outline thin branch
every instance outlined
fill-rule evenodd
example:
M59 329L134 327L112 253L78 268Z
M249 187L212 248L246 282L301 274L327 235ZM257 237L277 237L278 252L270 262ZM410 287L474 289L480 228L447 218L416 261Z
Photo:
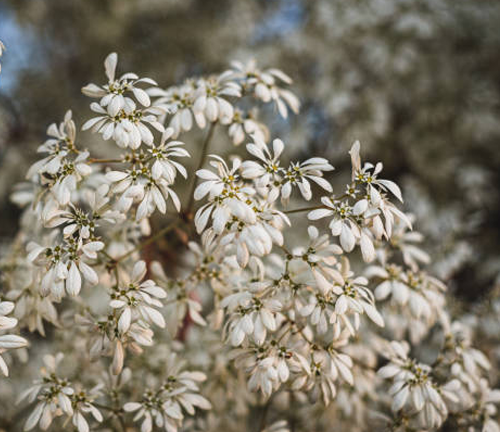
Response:
M92 404L97 408L111 412L118 420L121 428L122 432L126 432L126 426L125 422L123 418L123 414L124 412L122 408L115 408L97 403L93 402Z
M329 209L330 208L324 205L318 205L316 206L306 207L290 210L283 211L283 213L287 214L291 214L310 211L325 208L325 209ZM339 201L348 197L348 194L344 194L338 197L333 197L331 198L335 200L333 201Z
M114 408L109 406L94 402L92 402L92 406L93 405L97 408L115 413L122 412L122 409L120 408Z
M127 428L124 420L122 416L122 413L116 413L116 417L117 417L121 427L122 431L122 432L126 432L127 430Z
M266 425L267 419L274 395L273 393L266 402L262 410L259 422L259 428L257 432L262 432Z
M119 262L127 258L137 251L141 250L148 245L154 242L175 228L179 220L175 220L152 236L147 239L128 252L116 259L115 262Z
M194 177L189 195L189 200L186 209L185 214L189 216L192 211L192 208L194 204L194 192L196 188L198 182L197 181L196 172L201 169L205 162L207 155L208 148L215 129L216 122L210 124L210 126L206 136L202 144L201 155L198 165L194 173Z
M317 205L319 206L307 207L290 210L283 211L283 213L287 214L291 214L303 212L306 212L323 208L327 208L326 207L322 205Z
M121 163L124 161L121 159L105 159L89 158L88 161L90 163Z

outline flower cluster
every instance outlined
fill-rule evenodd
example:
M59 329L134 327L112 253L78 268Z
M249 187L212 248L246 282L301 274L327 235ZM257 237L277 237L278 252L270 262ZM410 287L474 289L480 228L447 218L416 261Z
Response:
M391 362L378 371L378 375L385 379L392 379L393 383L388 393L393 397L391 408L394 412L401 412L416 422L416 427L423 429L436 429L441 425L448 414L447 404L457 403L459 400L458 393L460 389L460 383L456 380L452 380L444 384L440 385L433 380L431 367L408 358L407 353L409 349L408 345L392 342L391 346L392 350Z
M45 366L41 368L41 379L35 381L33 385L21 394L19 400L27 399L31 403L37 401L35 408L27 419L24 428L25 432L35 428L38 423L42 430L48 429L55 418L65 416L71 419L72 423L79 432L89 431L88 419L92 418L95 422L103 422L103 415L92 403L100 395L99 386L95 387L88 391L76 388L65 378L58 376L59 365L64 356L61 352L54 356L46 355L43 360Z
M498 426L494 419L496 412L495 404L500 402L498 391L490 389L482 371L489 369L490 365L483 353L468 346L470 342L466 340L457 342L457 334L463 327L460 323L454 323L433 365L422 364L408 357L409 345L406 343L392 342L385 352L391 361L377 372L379 376L392 382L389 392L392 398L391 409L400 419L404 418L404 426L425 430L434 430L440 427L449 416L457 415L457 422L463 427L483 426L483 430L496 430ZM402 425L399 420L395 420L394 426Z
M41 375L20 397L33 405L23 427L60 430L70 422L78 432L100 429L149 432L237 430L243 419L253 423L255 412L261 416L259 431L284 432L300 422L294 414L304 412L306 419L322 410L359 430L366 430L373 412L394 430L435 430L447 423L475 427L480 421L495 431L497 392L490 387L486 371L491 367L462 322L454 320L446 301L446 286L423 267L430 259L418 245L423 236L411 230L413 218L396 206L403 201L398 185L381 177L382 163L361 163L359 141L351 147L352 180L346 185L334 181L332 163L322 157L288 161L286 144L279 138L272 139L257 107L271 102L283 118L299 111L299 101L286 87L292 80L278 69L259 69L255 62L233 63L231 69L218 75L190 78L180 85L161 89L154 81L129 72L117 78L117 55L113 52L104 61L107 84L85 86L82 93L96 100L89 107L98 115L83 124L81 137L69 110L61 123L48 126L48 139L38 149L45 156L29 168L28 181L14 191L13 200L24 207L20 231L1 266L5 292L0 303L0 332L17 326L45 337L42 350L65 353L44 355ZM25 346L27 340L15 335L0 335L0 352ZM100 158L81 143L90 132L103 139L99 150L110 157ZM199 148L193 145L193 126L206 130ZM17 351L29 363L37 362L35 349ZM425 338L431 340L429 352L415 352ZM3 373L13 359L9 353L0 363ZM210 147L215 135L220 147Z
M129 402L125 404L123 408L125 412L135 412L134 421L141 421L141 432L152 432L154 423L158 428L163 428L168 432L172 432L177 431L182 424L183 417L183 409L192 416L195 412L195 407L200 409L207 410L211 409L211 404L207 399L197 393L199 388L197 383L205 381L206 377L204 373L195 371L181 371L181 364L175 362L175 356L170 356L168 360L166 369L167 377L158 389L154 390L148 390L144 393L140 402Z

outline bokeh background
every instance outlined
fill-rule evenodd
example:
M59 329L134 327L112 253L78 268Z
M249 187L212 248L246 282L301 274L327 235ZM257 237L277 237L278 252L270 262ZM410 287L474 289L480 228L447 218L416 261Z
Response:
M286 121L276 120L272 127L272 136L281 136L298 159L314 153L329 158L339 171L350 169L347 151L355 139L361 140L365 159L384 161L386 177L396 180L403 188L406 209L417 215L416 228L427 236L426 245L433 257L433 270L449 283L458 308L472 308L494 292L500 267L500 2L496 0L101 0L0 0L0 38L6 45L0 78L0 236L4 245L16 232L19 210L8 201L13 185L22 180L28 166L37 158L36 148L45 138L47 124L60 120L70 107L78 124L89 117L88 100L79 90L88 82L103 82L103 59L111 50L120 53L120 69L155 78L163 87L179 83L186 77L225 70L231 59L246 60L254 57L261 66L281 68L294 79L293 89L302 101L301 114Z

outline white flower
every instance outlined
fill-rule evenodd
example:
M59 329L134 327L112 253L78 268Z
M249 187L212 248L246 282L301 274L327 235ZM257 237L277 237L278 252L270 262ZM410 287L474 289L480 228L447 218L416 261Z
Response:
M241 80L243 91L250 91L258 99L266 103L271 102L275 103L281 116L285 119L288 115L288 109L290 109L296 114L299 112L300 104L299 100L293 93L286 89L280 87L281 83L292 84L292 79L280 70L273 68L262 71L258 69L255 61L251 60L245 64L237 61L232 62L233 71L235 77Z
M317 220L326 217L333 216L329 226L333 236L340 236L340 243L343 249L348 252L352 251L356 242L356 235L359 236L360 232L358 225L355 218L357 215L352 207L345 202L339 202L323 196L321 200L325 208L323 208L311 211L308 215L308 220Z
M274 359L270 357L261 360L256 363L253 369L250 373L250 378L248 384L250 390L252 391L261 390L265 398L269 398L275 388L279 387L279 377L278 372L274 364Z
M139 78L135 73L126 73L119 78L115 78L118 57L116 53L110 53L104 61L105 71L109 83L101 86L90 84L82 88L82 92L89 97L97 98L101 98L99 104L103 107L107 107L110 116L114 117L121 111L131 112L130 108L136 104L129 96L133 96L139 103L145 107L151 106L151 101L147 91L137 86L139 84L148 84L153 87L157 86L156 82L149 78Z
M165 321L161 313L155 308L161 308L163 305L159 299L165 299L167 295L165 291L159 287L151 280L142 281L146 275L147 269L145 261L138 261L134 266L129 282L124 284L124 286L117 286L111 294L110 306L119 312L118 329L121 333L126 333L130 328L132 321L139 319L155 324L162 328L165 328Z
M82 277L93 285L98 284L98 276L94 269L85 262L87 259L93 260L97 258L97 252L104 248L104 242L91 240L84 243L82 238L76 240L72 237L64 239L64 242L54 247L44 247L34 242L28 243L27 247L28 257L28 261L37 263L46 267L46 271L41 282L40 289L40 294L45 295L52 294L55 299L61 299L64 295L64 287L69 295L75 296L79 294L82 284Z
M177 141L166 142L174 133L173 128L167 128L162 136L160 145L159 146L148 149L154 161L151 167L151 174L153 179L156 180L163 178L170 184L174 182L177 172L180 172L183 177L187 179L187 172L183 165L171 158L176 157L190 157L190 155L183 147L184 143Z
M24 431L28 431L34 428L38 423L42 430L46 430L51 424L54 418L63 414L69 416L73 416L73 411L71 398L74 393L74 390L65 378L59 378L57 372L58 366L63 358L63 353L58 353L55 357L51 355L44 355L43 360L45 365L41 370L42 378L34 382L33 386L29 388L21 394L19 400L27 399L31 403L38 399L37 404L28 418L24 426Z
M9 372L7 365L1 354L10 349L15 349L23 347L28 344L27 340L17 335L0 334L0 371L6 376L8 376ZM0 301L0 332L2 333L6 330L10 330L16 326L18 321L16 318L11 318L6 316L14 310L14 303L7 301Z
M327 332L328 328L328 324L336 320L336 315L334 311L334 305L333 296L329 294L322 295L317 293L315 296L310 296L307 305L300 307L299 314L305 317L310 317L311 324L317 327L318 334L323 334Z
M198 177L204 181L199 184L195 190L194 197L197 201L208 195L209 203L201 207L197 212L195 216L195 224L199 234L204 230L211 215L213 219L213 227L216 233L221 234L225 227L226 223L234 217L243 222L251 224L256 222L257 217L254 211L247 201L255 192L252 188L242 185L238 182L239 178L237 171L241 164L241 159L234 159L230 170L225 161L217 156L212 156L211 165L217 169L218 174L206 169L202 169L196 172Z
M471 330L468 326L459 321L453 321L446 334L446 345L443 351L443 362L449 365L451 371L451 375L465 384L470 392L478 392L480 385L480 381L484 373L491 369L491 364L483 352L473 347L471 342L472 334Z
M266 144L258 136L254 136L254 143L248 144L247 147L248 152L257 157L261 162L245 161L242 166L242 176L250 179L254 179L258 190L267 187L269 188L269 201L272 202L281 194L283 202L288 203L293 187L298 187L304 199L310 200L312 196L310 181L311 180L327 191L332 192L332 187L323 177L323 171L330 171L334 169L325 158L312 158L300 163L291 163L288 169L281 168L279 159L284 149L284 145L282 141L278 139L273 140L273 152L271 153Z
M76 127L72 117L72 113L70 110L66 112L64 120L58 126L54 123L49 126L47 130L47 134L50 138L45 141L38 149L38 153L50 153L47 157L38 161L31 166L26 175L26 179L30 179L37 174L41 174L56 175L71 152L78 153L75 147Z
M100 105L94 102L90 106L92 111L96 112L99 115L89 120L82 126L82 130L86 130L90 129L95 133L100 133L105 141L112 139L121 148L129 148L136 150L144 143L148 146L152 146L154 141L154 136L148 126L150 126L161 133L165 130L164 126L158 121L158 116L164 114L164 110L157 106L141 109L136 108L135 103L132 101L114 115Z
M158 391L147 391L143 396L141 402L128 402L123 406L124 412L135 412L134 421L138 421L142 419L141 428L141 432L152 432L154 423L158 428L163 428L168 432L177 431L182 425L184 417L183 413L183 409L190 415L195 415L195 408L206 410L212 409L209 401L198 393L199 389L197 383L203 381L207 378L204 373L186 371L180 372L179 364L173 364L175 358L172 354L168 360L169 366L167 370L168 377Z
M71 111L67 111L64 121L58 126L52 123L46 131L50 137L47 141L38 148L38 152L49 153L49 155L33 164L27 172L26 178L34 180L40 183L43 187L48 189L59 205L64 206L68 205L71 199L71 195L76 189L79 182L93 172L87 160L89 155L87 151L79 152L75 146L75 140L76 130ZM55 205L51 205L50 200L46 197L46 207L56 207Z
M342 283L338 281L334 280L330 283L325 279L315 279L325 285L322 289L322 294L318 293L309 297L309 303L300 309L301 316L310 316L312 324L318 327L318 333L326 333L328 324L333 324L334 328L334 334L338 337L345 328L354 336L359 327L360 321L360 315L365 314L375 323L379 326L384 327L384 320L376 308L374 298L372 292L366 288L367 279L363 277L357 277L353 278L353 273L350 271L348 259L344 257L342 260L341 272L340 276ZM355 323L351 323L349 317L352 314Z
M367 199L362 199L352 206L349 204L348 200L342 201L327 197L322 197L323 208L312 210L308 215L308 220L317 220L326 217L333 216L329 226L333 236L339 236L341 246L347 252L351 252L354 248L357 242L359 242L363 258L367 262L372 261L375 257L375 250L373 242L373 236L369 229L366 228L366 222L365 217L370 218L371 214Z
M285 171L281 168L279 159L284 149L284 143L279 139L273 140L272 147L272 154L265 142L254 136L254 143L251 143L246 146L248 152L259 159L261 162L249 161L242 162L242 175L244 178L255 179L259 187L266 186L276 180L282 180L280 175Z
M156 102L160 107L164 107L166 111L173 113L173 115L170 119L169 123L169 127L173 129L173 133L172 138L176 139L181 132L189 131L193 126L193 118L199 127L203 129L206 125L206 119L203 111L194 111L194 105L197 94L197 86L195 81L191 80L187 80L183 85L176 87L172 87L165 91L161 90L154 92L160 97Z
M64 237L71 237L84 240L92 239L96 239L96 230L105 222L112 224L123 221L124 217L121 213L109 209L108 204L110 200L107 196L109 191L109 186L105 184L98 186L96 191L88 191L86 199L92 212L87 213L70 203L68 211L56 211L48 213L45 224L47 228L62 227L62 233Z
M246 136L261 140L265 142L269 136L269 131L265 125L257 120L252 112L244 114L242 110L235 108L232 120L223 124L229 124L228 133L232 140L233 144L238 145L244 141Z
M222 194L227 188L232 186L232 192L236 193L240 190L233 186L238 180L238 176L237 172L241 164L241 160L237 158L234 159L231 170L223 159L215 155L210 155L214 159L210 164L217 169L217 174L205 169L198 170L196 174L200 179L204 180L204 182L200 183L197 187L194 194L195 199L199 200L208 194L212 199ZM252 193L251 188L248 192Z
M228 123L233 116L234 112L233 106L223 97L241 97L241 93L240 86L234 82L228 80L228 76L231 75L231 70L218 76L205 79L200 79L197 83L197 88L194 95L193 112L200 113L210 122L214 122L218 120L224 123Z
M167 179L173 174L170 169L171 165L164 163L157 164L154 175L153 170L156 162L152 166L140 164L131 168L126 171L109 171L106 175L107 180L113 183L110 190L112 194L121 194L116 206L119 211L124 213L128 212L134 203L138 203L136 214L136 220L139 221L151 216L156 209L165 214L167 210L167 200L171 198L176 210L180 212L180 201L177 195L171 187L172 183ZM163 158L157 154L157 159Z
M195 216L195 225L200 234L206 227L211 217L213 222L212 227L216 234L221 235L221 245L230 245L235 246L237 259L241 267L245 267L248 262L250 255L264 256L270 253L273 244L283 245L281 230L284 223L289 223L288 218L282 213L272 209L268 202L258 197L254 188L241 181L238 172L242 162L238 159L234 159L231 170L222 158L214 157L215 161L210 162L218 170L217 174L211 171L204 169L198 171L197 175L205 181L199 184L195 191L194 198L198 200L208 195L208 203L199 208Z
M299 265L307 265L313 277L319 291L323 294L330 292L333 283L344 284L343 278L339 271L334 267L337 262L335 255L341 254L342 250L339 246L330 243L328 235L321 235L315 226L308 227L309 243L309 247L298 247L293 249L291 254L288 258L292 263L294 271L298 274L300 272Z
M205 326L207 324L202 315L202 311L203 307L201 303L196 290L198 283L204 281L212 275L206 260L200 257L202 261L195 271L185 279L181 280L172 280L166 276L161 264L157 261L152 262L151 269L156 280L160 281L164 285L169 287L168 296L173 299L169 301L166 307L165 314L167 318L167 325L172 334L176 334L181 326L185 324L185 320L188 319L201 326ZM199 246L192 241L189 247L199 253L204 254L200 249L196 251L195 246Z
M254 342L258 345L262 345L266 338L268 331L273 332L277 330L277 325L275 316L282 307L281 303L276 299L260 298L247 292L239 292L230 295L222 300L221 307L228 307L230 313L230 317L226 325L228 329L230 339L232 346L237 346L241 345L246 337L251 335Z
M322 349L317 352L313 352L312 355L310 373L304 371L296 378L292 384L292 389L296 391L300 390L309 392L313 401L321 400L327 407L335 397L337 393L337 389L335 382L338 376L337 372L331 369L333 363L329 355ZM342 370L348 370L347 364Z
M290 167L286 171L284 175L284 185L282 191L282 197L285 202L287 202L291 194L293 187L298 186L299 189L304 199L309 200L312 198L312 194L310 181L312 181L328 192L332 192L332 186L324 179L322 177L324 171L330 171L334 169L325 158L314 157L302 162L291 163Z
M377 300L381 301L391 297L396 304L403 306L408 305L408 310L413 317L417 319L421 319L430 323L434 322L435 317L439 315L444 305L444 299L443 292L446 291L446 286L441 282L423 272L402 271L400 267L392 264L385 267L375 266L367 268L367 276L371 278L377 277L382 280L376 287L374 293Z
M444 421L448 415L448 409L445 401L458 402L457 392L460 386L458 380L453 380L441 386L434 383L432 377L432 368L427 365L415 362L407 357L409 345L391 341L391 363L383 367L378 371L378 375L385 379L392 379L394 382L388 392L393 397L392 410L396 412L401 411L416 415L416 420L419 427L426 429L439 427Z
M373 205L377 206L381 198L381 192L390 191L401 203L403 200L401 192L398 186L390 180L378 179L377 176L382 170L383 166L380 162L374 166L369 163L365 163L363 167L361 166L360 151L360 145L359 141L356 141L349 152L351 156L352 170L352 180L358 184L366 187L368 195Z
M89 432L90 428L85 415L90 413L95 421L99 423L103 421L103 417L100 411L93 404L94 401L100 394L99 390L102 385L98 385L89 391L88 393L83 390L75 391L72 397L73 414L72 419L72 423L78 430L78 432Z

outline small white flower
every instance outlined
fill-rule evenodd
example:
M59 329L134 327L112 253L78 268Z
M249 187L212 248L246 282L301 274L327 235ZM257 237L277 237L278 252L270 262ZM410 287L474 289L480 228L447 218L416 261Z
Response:
M168 124L169 127L173 129L172 139L176 139L181 132L186 132L192 129L194 120L199 128L203 129L206 125L206 119L203 111L198 110L194 111L194 105L197 95L197 85L195 81L191 80L187 80L183 85L176 87L171 87L165 91L161 90L154 92L159 97L156 102L159 107L163 107L165 111L173 113Z
M230 341L233 346L238 346L242 344L246 337L251 335L254 342L258 345L262 345L266 338L268 331L273 332L277 330L277 325L275 316L282 307L281 303L275 299L260 298L247 292L239 292L230 295L222 300L221 307L228 307L230 315L226 325L228 329Z
M396 342L392 342L390 346L392 353L390 354L391 362L378 371L378 375L385 379L392 379L394 382L388 392L393 397L392 410L396 412L402 411L413 415L417 414L416 419L418 426L425 429L437 428L442 424L448 415L447 401L458 402L457 390L460 386L457 380L453 380L439 387L433 380L431 367L408 358L407 353L409 349L409 345Z
M121 194L119 199L116 204L117 210L124 213L128 212L134 203L138 203L136 211L136 220L139 221L151 216L156 209L165 214L167 210L167 199L171 199L177 211L180 211L180 201L177 195L171 187L173 178L175 178L175 171L172 171L174 167L181 171L181 173L185 173L179 164L166 160L166 156L163 152L169 153L169 150L161 149L154 153L155 162L151 164L140 163L125 171L109 171L106 175L106 179L113 184L110 190L111 194Z
M89 260L93 260L97 258L97 252L104 248L104 242L91 239L85 241L84 243L82 238L76 240L72 237L64 239L64 242L54 247L44 247L34 242L28 243L27 248L28 255L27 259L31 262L35 262L46 267L46 271L41 282L40 289L40 294L45 295L52 294L56 300L60 300L64 295L64 288L68 294L74 296L78 295L82 286L82 277L94 286L98 283L98 276L94 269L85 261Z
M118 58L117 53L110 53L104 61L105 71L109 83L101 86L90 84L82 88L82 92L87 96L94 98L101 98L99 104L103 107L107 107L110 116L116 116L121 110L128 111L131 106L136 103L129 96L133 96L139 103L145 107L150 107L151 101L148 92L138 86L138 84L148 84L153 87L156 87L156 82L149 78L139 78L135 73L127 73L118 78L115 77Z
M147 273L146 263L143 261L138 261L134 266L129 282L124 284L124 286L117 286L111 294L110 306L119 312L118 329L121 333L126 333L130 328L132 322L137 319L141 319L146 322L153 323L163 329L166 325L163 315L155 308L162 308L163 305L160 299L165 299L167 295L165 291L157 285L151 280L142 281Z
M87 420L85 417L86 414L91 414L92 418L100 424L103 420L103 416L99 410L93 404L94 400L101 395L99 391L102 385L99 385L87 392L83 390L76 390L72 396L72 402L73 410L72 423L78 430L78 432L89 432L90 428Z
M248 152L258 158L260 162L249 161L245 161L242 166L242 175L243 177L255 180L256 188L260 191L264 188L269 188L268 192L269 196L268 200L272 202L281 194L282 200L285 204L289 200L293 187L298 187L305 200L311 200L312 195L310 180L329 192L333 191L331 185L322 177L324 171L330 171L334 169L325 158L312 158L300 163L291 163L288 169L281 167L279 159L284 149L284 145L282 141L278 139L273 140L273 149L272 153L264 142L258 136L254 136L254 143L248 144L247 147Z
M112 114L100 105L96 103L91 103L91 110L99 115L89 120L82 126L82 130L86 130L90 129L95 133L100 133L105 141L112 139L118 146L122 148L138 149L142 142L148 146L153 146L154 136L148 126L161 133L165 131L164 127L158 120L158 116L164 115L164 110L157 106L141 109L136 108L135 103L131 102L124 107L116 114Z
M289 109L297 114L300 108L300 103L297 97L293 93L286 89L280 87L281 83L292 84L292 79L280 70L274 68L261 71L258 69L255 61L251 60L245 64L237 61L232 62L233 73L236 78L240 79L243 90L250 92L258 99L266 103L273 102L276 104L278 111L283 118L287 118Z
M228 133L231 138L234 145L238 145L242 143L247 136L258 140L267 141L269 137L269 131L267 127L256 119L254 114L251 112L245 114L239 109L235 107L233 116L230 121L225 121L224 124L229 125Z
M24 431L28 431L34 428L38 423L42 430L46 430L51 424L54 418L62 414L69 416L73 416L73 410L71 398L74 394L74 390L67 379L58 377L58 367L63 358L63 354L59 352L56 356L48 355L44 355L43 360L45 365L41 370L42 378L34 382L33 386L24 391L20 396L19 400L27 399L31 403L37 400L39 401L28 418L24 426Z
M240 86L235 82L228 80L228 76L232 74L230 71L217 76L198 80L194 98L193 109L195 113L203 114L206 119L210 122L214 122L218 120L224 123L228 123L234 114L234 109L231 103L227 101L224 97L241 97L241 93Z
M58 126L54 123L49 126L47 130L48 139L38 149L38 153L50 153L47 157L38 161L30 167L26 175L26 179L30 179L37 174L41 174L56 175L64 164L70 153L78 153L75 147L76 127L72 117L72 112L67 110L64 120Z
M183 165L171 158L174 157L190 157L190 154L182 147L184 143L177 141L166 142L174 133L173 128L167 128L162 136L160 145L148 150L154 161L151 167L152 178L156 180L163 178L170 184L173 184L178 171L185 178L187 178L187 172Z
M15 349L23 347L28 344L27 340L17 335L0 334L0 370L5 376L8 376L9 372L7 365L1 354L2 353L10 349ZM12 312L14 308L14 303L7 301L0 301L0 332L4 334L4 331L12 329L17 325L18 321L16 318L12 318L5 316Z
M180 365L175 363L175 356L170 356L168 360L169 366L167 370L168 377L157 391L147 391L143 396L141 402L128 402L123 406L124 412L135 412L134 421L142 420L141 427L141 432L151 432L153 429L153 422L158 428L163 428L168 432L177 431L182 424L184 418L183 409L190 415L195 415L195 408L206 410L212 409L209 401L198 393L199 388L197 383L206 380L206 375L200 372L180 371Z

